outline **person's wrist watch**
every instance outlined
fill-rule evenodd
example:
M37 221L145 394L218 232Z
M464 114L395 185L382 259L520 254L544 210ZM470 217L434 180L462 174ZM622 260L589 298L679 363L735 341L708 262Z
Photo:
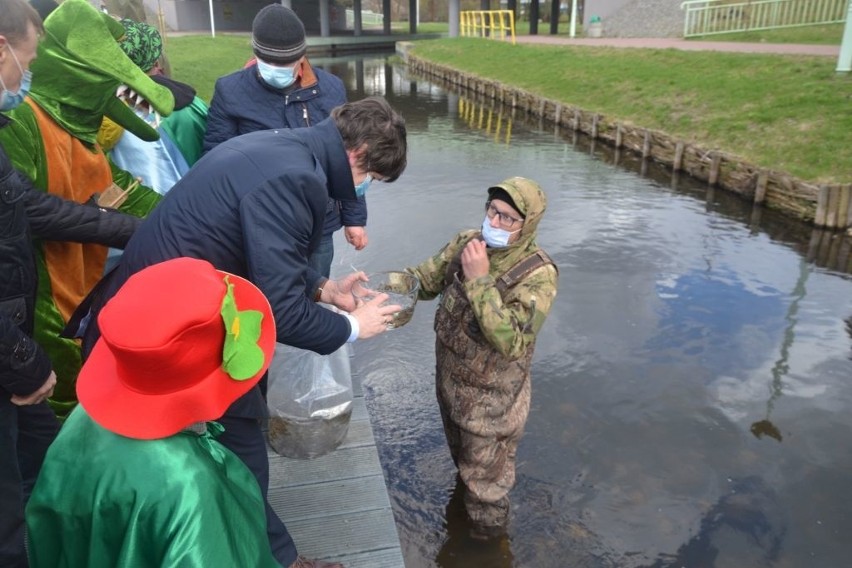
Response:
M323 289L327 284L330 280L327 278L323 278L317 287L313 298L315 302L320 302L322 297Z

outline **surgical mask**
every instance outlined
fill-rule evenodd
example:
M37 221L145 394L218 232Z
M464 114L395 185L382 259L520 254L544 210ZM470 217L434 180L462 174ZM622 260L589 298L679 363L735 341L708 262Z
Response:
M521 230L521 229L514 231L508 231L498 228L491 227L491 220L486 216L483 222L481 231L483 239L489 247L496 248L502 248L507 246L511 235Z
M14 51L10 45L9 48L21 74L21 83L17 92L13 92L7 89L0 75L0 86L4 90L0 94L0 111L9 111L20 105L24 100L30 90L32 78L32 74L30 70L24 71L20 64Z
M355 190L356 196L360 197L364 196L371 183L373 180L372 176L368 174L362 182L355 186Z
M296 79L296 71L295 67L277 67L264 62L258 59L257 64L258 70L263 80L268 84L273 87L281 89L288 87L295 83Z

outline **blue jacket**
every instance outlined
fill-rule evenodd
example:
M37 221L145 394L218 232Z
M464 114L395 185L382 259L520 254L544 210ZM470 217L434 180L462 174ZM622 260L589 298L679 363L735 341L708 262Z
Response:
M324 354L332 353L346 342L352 330L347 318L315 303L312 299L321 278L308 264L308 258L321 238L329 196L344 200L355 200L351 170L342 139L332 118L311 128L259 131L234 138L221 144L204 156L171 190L145 220L127 246L120 264L87 299L93 312L86 332L84 350L90 350L97 336L96 321L97 312L131 275L152 264L183 256L207 260L217 268L249 279L268 297L275 318L278 342ZM260 417L266 409L259 390L255 388L229 408L228 416Z
M302 67L302 75L297 86L284 89L277 89L266 84L259 76L257 66L253 65L218 79L215 88L208 114L207 130L204 138L203 151L207 152L219 144L236 136L265 129L306 127L316 124L329 117L332 109L346 102L346 90L341 80L334 75L313 67L306 60ZM330 235L343 226L366 226L367 220L366 201L362 198L353 202L332 200L328 202L324 235Z

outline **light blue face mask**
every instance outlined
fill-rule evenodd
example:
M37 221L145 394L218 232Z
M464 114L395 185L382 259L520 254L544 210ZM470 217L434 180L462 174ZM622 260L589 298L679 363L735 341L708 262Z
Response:
M507 246L511 235L521 230L513 231L508 231L498 228L491 227L491 220L486 216L483 222L481 231L483 239L488 246L494 248L502 248Z
M14 51L10 44L9 48L21 74L21 82L17 92L13 92L7 89L0 75L0 86L4 90L0 94L0 111L9 111L20 105L23 102L29 91L31 86L32 74L29 70L24 71L21 66Z
M281 89L288 87L295 83L296 79L296 71L295 67L280 67L271 65L258 59L257 64L258 70L264 82L273 87Z
M371 183L373 180L372 176L368 174L362 182L355 186L355 192L357 197L361 197L364 196Z

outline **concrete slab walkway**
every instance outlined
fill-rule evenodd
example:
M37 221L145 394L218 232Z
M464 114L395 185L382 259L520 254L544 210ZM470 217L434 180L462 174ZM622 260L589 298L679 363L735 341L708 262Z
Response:
M270 467L269 503L286 525L300 553L306 557L342 562L346 568L404 568L401 546L364 398L359 375L353 371L353 410L347 436L341 445L330 453L312 460L301 460L284 457L268 448Z

